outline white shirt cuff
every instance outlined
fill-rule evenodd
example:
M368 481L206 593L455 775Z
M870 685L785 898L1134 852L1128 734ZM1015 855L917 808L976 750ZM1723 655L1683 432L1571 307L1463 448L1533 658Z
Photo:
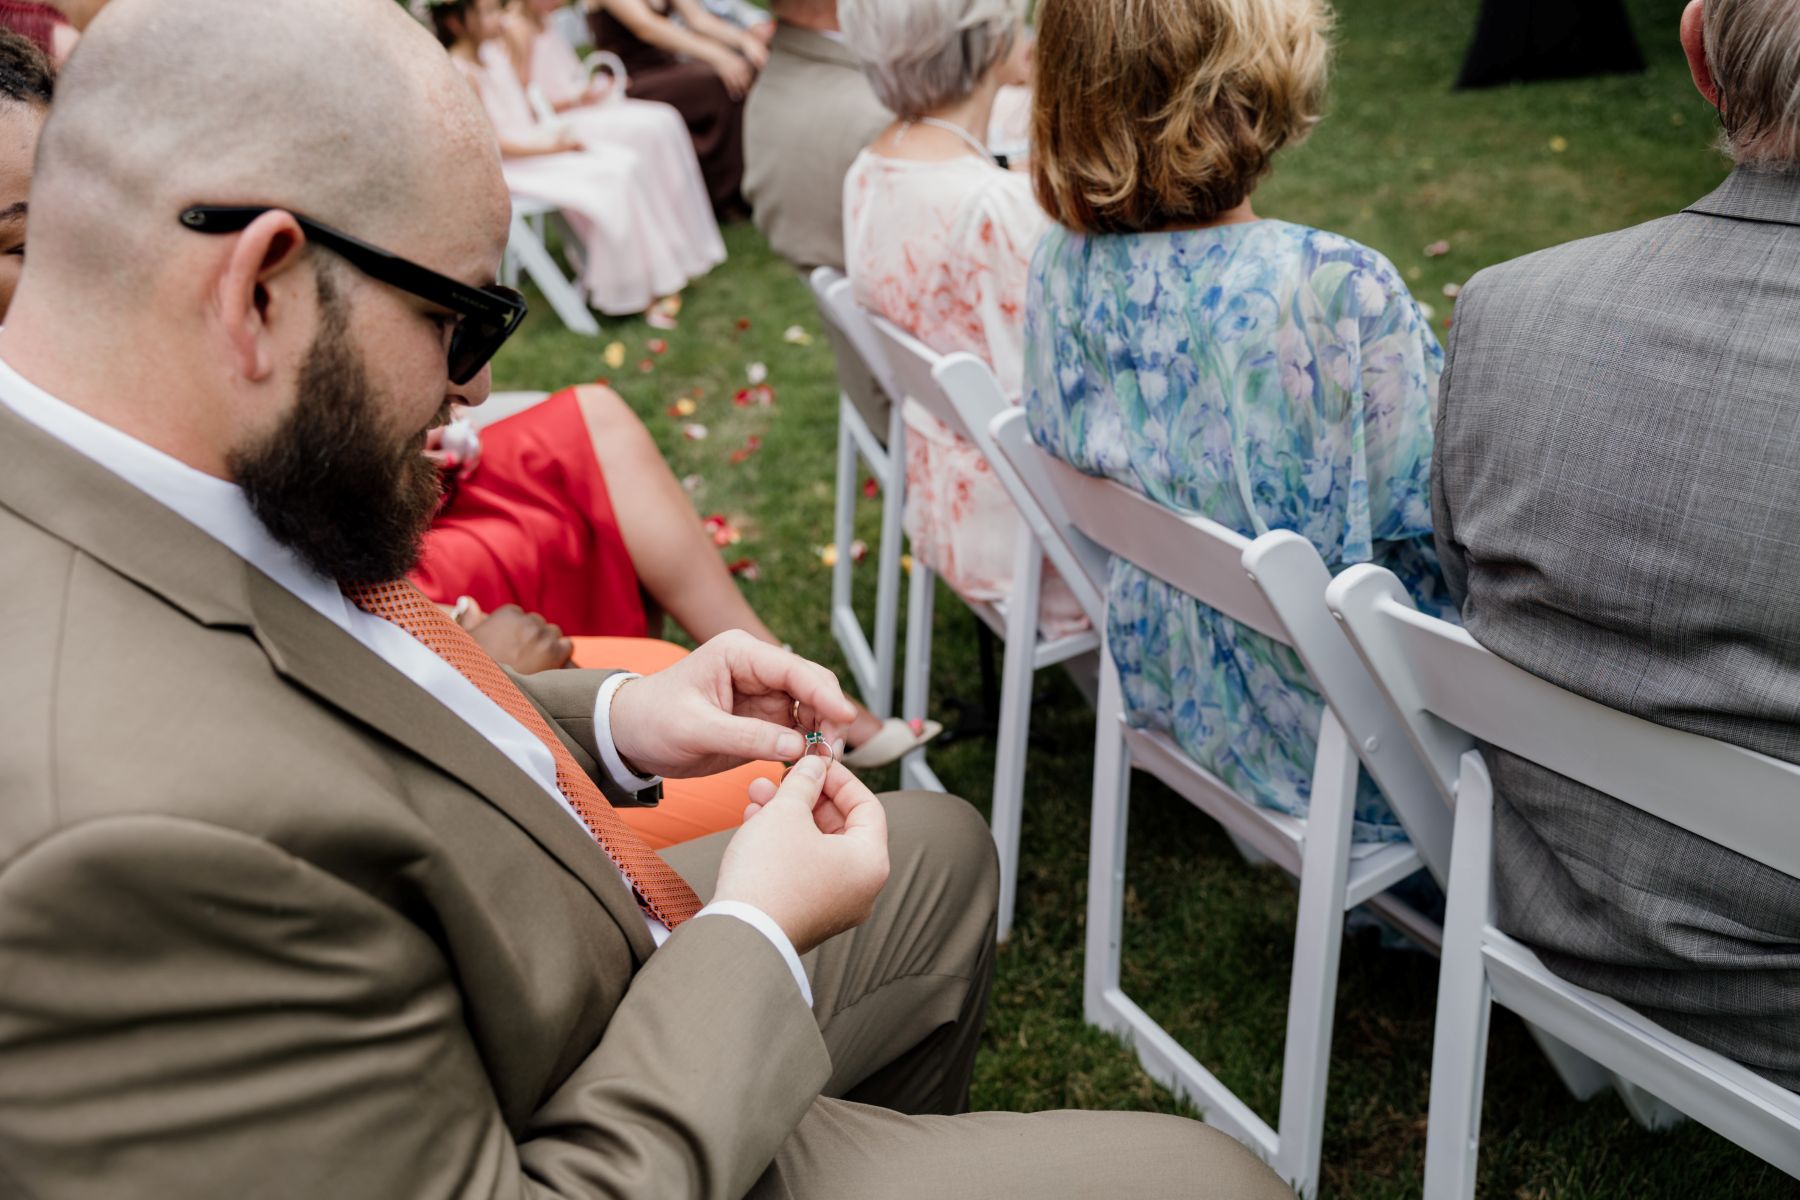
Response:
M595 737L603 765L614 782L624 791L636 793L652 787L658 782L656 777L647 778L639 776L627 769L613 741L610 718L610 710L616 693L625 684L642 676L620 671L610 676L598 690L595 707Z
M799 956L791 941L775 921L759 908L742 901L725 900L709 903L696 914L694 919L711 915L722 915L734 917L743 921L759 931L773 944L787 965L808 1007L812 1007L814 1000L811 988Z

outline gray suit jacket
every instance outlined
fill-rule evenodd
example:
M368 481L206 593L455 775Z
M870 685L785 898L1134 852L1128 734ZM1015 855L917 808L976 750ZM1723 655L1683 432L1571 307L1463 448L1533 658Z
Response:
M1502 657L1575 693L1653 721L1800 762L1800 177L1738 170L1710 195L1678 215L1535 254L1479 273L1459 299L1441 391L1432 493L1440 557L1472 636ZM1789 1087L1800 1087L1800 882L1504 753L1491 755L1498 794L1496 863L1502 928L1537 948L1550 967L1575 982L1622 999Z
M831 1068L818 1027L778 952L750 925L716 916L690 922L657 951L628 889L598 847L526 774L400 673L200 530L0 406L0 1012L0 1193L9 1196L357 1197L742 1196L818 1096ZM601 673L563 670L519 681L597 781L592 713Z
M822 34L781 23L771 43L769 60L747 101L744 117L745 168L742 186L757 225L777 253L804 273L822 265L844 270L842 198L844 178L852 161L894 118L875 97L857 61L843 45Z

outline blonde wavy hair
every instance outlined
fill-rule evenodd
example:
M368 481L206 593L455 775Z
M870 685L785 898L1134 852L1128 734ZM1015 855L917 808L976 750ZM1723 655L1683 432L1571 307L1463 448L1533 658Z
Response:
M1032 169L1037 198L1050 215L1067 227L1089 233L1138 232L1207 221L1243 202L1267 170L1275 152L1304 138L1321 118L1330 48L1331 13L1322 0L1041 0L1038 8L1037 89L1032 118Z

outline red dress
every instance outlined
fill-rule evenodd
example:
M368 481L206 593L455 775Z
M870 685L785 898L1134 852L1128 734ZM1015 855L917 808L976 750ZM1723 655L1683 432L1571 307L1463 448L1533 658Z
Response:
M452 481L450 494L425 539L424 553L411 578L433 601L448 605L467 594L488 612L510 603L540 614L571 636L646 637L649 632L646 606L574 388L482 430L480 460L471 477Z
M0 0L0 27L32 41L46 56L53 56L53 39L55 27L68 23L60 12L47 4L25 0Z

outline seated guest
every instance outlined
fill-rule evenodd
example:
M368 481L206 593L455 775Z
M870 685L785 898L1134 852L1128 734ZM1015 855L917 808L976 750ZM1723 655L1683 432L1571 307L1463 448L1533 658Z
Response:
M511 193L558 206L583 245L581 283L591 306L612 316L644 312L659 298L676 293L719 261L716 229L710 242L692 243L686 226L672 219L656 187L657 173L646 170L643 157L621 145L588 145L579 131L540 126L504 42L499 0L441 0L428 10L437 36L479 96L499 139L506 181Z
M1006 156L1010 169L1023 169L1028 157L1035 61L1034 56L1035 32L1028 27L1020 34L1000 76L1001 86L997 92L986 136L987 143L995 153Z
M748 0L700 0L709 13L742 29L767 45L775 32L775 22L769 11Z
M844 46L839 29L837 0L773 0L776 27L766 67L747 101L744 117L744 191L756 224L777 254L805 274L821 264L843 271L843 180L852 161L894 118L875 96L855 56Z
M447 498L433 521L412 579L432 601L464 609L459 618L491 654L519 670L600 664L646 674L662 669L686 652L657 638L665 612L697 644L737 629L775 646L783 644L748 605L685 493L640 420L613 390L591 385L563 391L482 431L472 447L460 436L454 461L444 461ZM760 763L719 777L668 782L661 806L627 811L624 817L656 848L735 826L743 819L745 783L770 769ZM942 732L934 721L915 730L898 718L882 720L857 705L844 731L846 765L861 771L889 765ZM480 615L511 605L527 611L494 627ZM498 640L541 653L519 659Z
M1442 391L1432 496L1445 575L1475 640L1531 673L1613 709L1800 763L1800 421L1800 325L1795 322L1800 260L1800 29L1786 0L1703 0L1687 6L1679 31L1699 90L1717 108L1736 167L1719 188L1674 216L1530 255L1477 274L1458 300ZM1568 980L1634 1005L1680 1034L1729 1056L1790 1089L1800 1085L1800 882L1492 747L1498 922Z
M581 671L510 677L403 579L439 493L424 437L452 405L486 398L489 358L515 326L519 298L496 287L511 207L485 117L454 66L398 5L359 0L114 0L61 77L33 179L32 253L0 337L0 560L8 569L0 634L0 758L6 777L0 859L0 1132L7 1194L52 1197L774 1197L1171 1195L1203 1178L1217 1196L1262 1200L1286 1194L1273 1172L1224 1134L1173 1116L1103 1113L963 1114L994 962L995 861L983 820L960 800L927 792L877 799L844 768L809 757L780 787L757 785L743 829L655 853L616 818L655 778L801 753L795 701L826 729L851 715L829 672L743 634L725 635L651 677Z
M1425 609L1450 612L1432 544L1428 499L1432 398L1443 359L1436 339L1394 267L1381 254L1336 234L1254 214L1250 197L1275 153L1318 121L1326 74L1328 15L1319 0L1046 0L1038 9L1037 71L1057 85L1037 91L1031 159L1039 199L1059 223L1036 255L1028 304L1025 401L1034 438L1051 453L1087 472L1112 478L1179 512L1200 514L1251 538L1276 528L1305 535L1334 572L1365 561L1394 569ZM1297 816L1306 815L1322 704L1295 654L1123 563L1109 580L1109 641L1131 723L1165 732L1248 801ZM1353 833L1361 840L1401 839L1404 832L1365 774Z
M844 34L881 102L899 117L854 160L844 181L844 239L847 270L857 301L941 353L969 351L989 363L1009 397L1020 394L1026 281L1031 252L1050 222L1033 198L1029 179L999 166L983 144L999 82L1021 24L1018 0L840 0ZM907 477L905 526L914 554L967 598L994 602L1009 595L1021 518L980 452L910 399L905 402ZM1047 636L1059 636L1086 626L1079 606L1061 577L1046 570L1041 618Z
M632 97L669 103L683 114L699 158L715 212L724 218L742 213L743 136L742 121L744 100L769 54L762 40L708 12L698 0L586 0L596 47L616 53L629 71L628 94Z
M507 9L499 41L507 50L518 81L537 90L558 114L556 124L574 134L585 148L622 147L636 154L639 166L635 181L651 194L655 211L670 240L685 250L684 261L694 276L724 261L726 253L711 207L706 184L681 114L669 105L627 97L591 83L579 56L548 16L564 6L561 0L517 0Z
M54 72L45 54L24 37L0 31L0 324L4 317L18 283L26 255L27 216L33 154L54 93Z

